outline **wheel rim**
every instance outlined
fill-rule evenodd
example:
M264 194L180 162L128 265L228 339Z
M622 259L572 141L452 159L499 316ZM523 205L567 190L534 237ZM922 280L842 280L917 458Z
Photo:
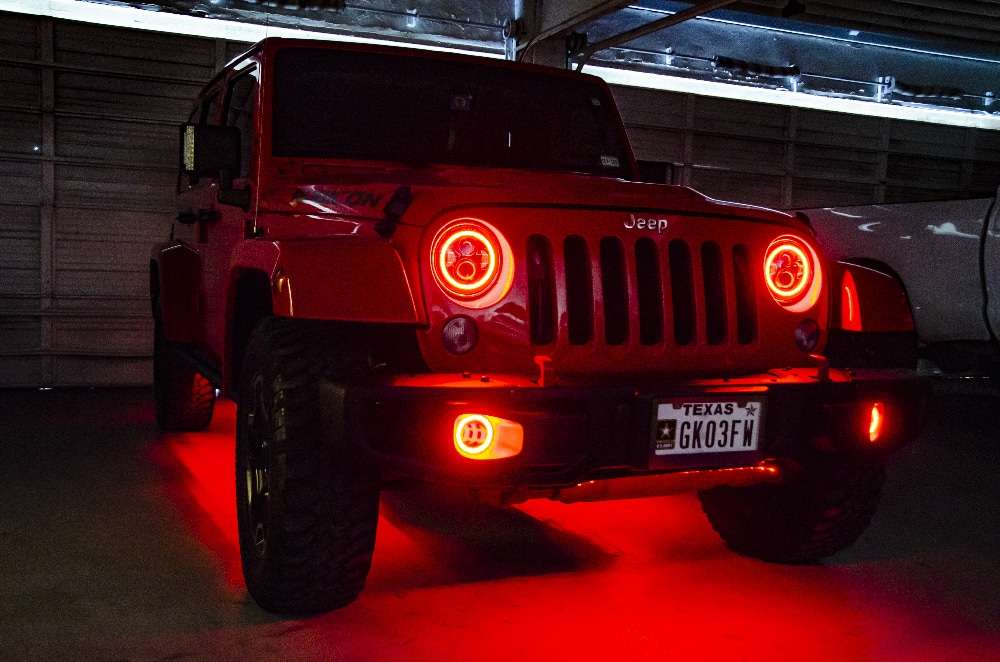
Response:
M248 531L255 554L261 559L267 555L268 539L268 526L271 489L269 460L270 450L269 410L266 405L262 379L254 380L251 409L246 420L246 439L244 459L245 467L245 488L243 496L249 525Z

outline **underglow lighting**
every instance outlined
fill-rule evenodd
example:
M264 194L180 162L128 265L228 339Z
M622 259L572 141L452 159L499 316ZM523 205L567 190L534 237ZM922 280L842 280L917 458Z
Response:
M34 15L117 27L173 33L188 36L226 39L253 43L267 37L319 39L353 43L395 46L503 59L503 53L351 35L347 34L288 28L151 11L130 7L104 5L82 0L0 0L0 11ZM989 130L1000 130L1000 116L960 110L911 105L888 104L859 100L693 79L654 73L588 65L586 72L599 76L611 84L835 112Z

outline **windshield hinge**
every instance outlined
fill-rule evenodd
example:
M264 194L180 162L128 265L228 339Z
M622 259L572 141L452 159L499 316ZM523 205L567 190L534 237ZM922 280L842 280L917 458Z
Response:
M375 224L375 231L382 237L388 239L395 231L396 227L412 202L413 198L411 190L409 186L399 186L394 192L384 208L384 217Z

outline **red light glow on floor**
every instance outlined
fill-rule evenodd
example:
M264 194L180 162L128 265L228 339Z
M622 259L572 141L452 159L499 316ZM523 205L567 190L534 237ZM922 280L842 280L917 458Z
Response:
M358 601L342 610L306 619L248 625L241 637L255 627L285 659L460 660L621 660L647 659L748 660L928 660L944 658L987 659L1000 650L1000 634L960 607L961 596L944 596L913 576L920 562L864 545L823 565L783 567L747 559L728 551L707 525L693 496L568 505L533 500L511 510L451 502L438 497L392 494L384 496L374 563L367 588ZM204 551L217 558L223 585L244 598L236 539L233 484L233 406L221 403L209 432L166 436L151 456L167 477L169 495ZM236 636L226 628L219 636Z

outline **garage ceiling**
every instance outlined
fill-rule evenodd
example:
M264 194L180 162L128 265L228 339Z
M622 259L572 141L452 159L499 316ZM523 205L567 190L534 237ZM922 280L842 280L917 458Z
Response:
M101 2L97 4L117 5L187 15L316 30L364 32L390 37L459 43L494 50L502 49L502 28L506 19L514 15L516 0L435 0L431 2L412 0L363 0L351 2L340 0L209 0L202 2L187 0L163 0L154 2ZM779 17L779 21L790 21L853 29L899 37L917 42L942 44L946 42L955 50L981 49L994 54L1000 41L1000 0L799 0L791 4L801 10L789 18L780 16L787 0L757 0L735 3L732 10L762 17ZM644 0L639 2L604 3L625 6L678 10L693 3Z
M586 61L605 67L823 96L928 108L948 108L1000 116L1000 0L741 0L733 3L644 0L631 3L614 0L437 0L424 2L392 0L164 0L138 3L69 0L69 5L127 7L154 12L278 28L367 37L512 55L514 40L504 39L504 26L513 18L540 12L570 17L560 23L561 31L548 39L548 57L535 60L562 66L566 37L573 31L593 44L696 6L728 4L703 16L596 52ZM16 8L19 0L0 0L0 9ZM534 43L530 28L517 44ZM793 98L781 97L774 103L794 103ZM994 129L992 124L973 124Z
M1000 41L1000 0L805 0L805 12L795 16L795 20L882 33L919 41L961 41L952 45L963 50L971 47L996 48Z

